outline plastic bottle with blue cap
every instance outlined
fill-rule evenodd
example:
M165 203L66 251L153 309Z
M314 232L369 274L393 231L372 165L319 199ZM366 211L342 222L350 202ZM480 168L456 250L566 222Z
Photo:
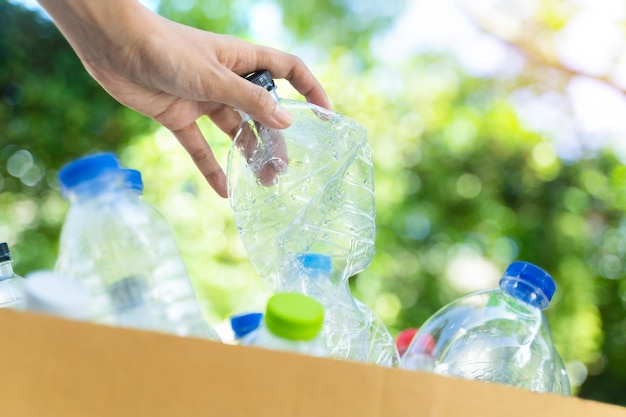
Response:
M284 278L279 281L278 286L281 291L291 291L303 293L317 300L324 306L326 314L322 334L330 357L337 359L363 362L392 367L397 366L399 362L399 355L392 337L384 325L369 307L352 296L348 283L337 274L333 273L332 257L323 254L315 253L304 253L296 255L291 263L293 270L284 274Z
M556 288L556 284L550 275L536 265L519 261L509 265L499 282L499 287L472 293L453 301L438 311L421 326L402 358L401 365L405 369L429 371L443 375L510 385L538 392L550 392L570 396L570 386L568 376L560 356L553 344L550 328L542 311L548 307Z
M219 336L204 318L169 223L157 209L139 196L143 186L140 175L127 176L134 171L122 169L116 156L111 153L97 153L74 160L60 169L59 178L63 195L71 202L61 233L59 252L55 270L68 279L78 280L90 291L92 320L103 323L219 340Z
M243 338L240 343L245 346L254 346L273 350L294 352L301 354L322 357L328 357L328 352L321 338L321 332L324 321L324 307L313 298L300 293L290 293L286 292L273 294L268 300L263 318L254 338Z

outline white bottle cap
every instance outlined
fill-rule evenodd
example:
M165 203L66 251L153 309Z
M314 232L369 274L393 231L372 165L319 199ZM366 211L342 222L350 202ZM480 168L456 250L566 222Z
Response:
M27 275L24 284L26 310L78 320L88 320L90 317L90 297L88 292L83 286L76 282L69 280L55 272L42 270L33 272Z

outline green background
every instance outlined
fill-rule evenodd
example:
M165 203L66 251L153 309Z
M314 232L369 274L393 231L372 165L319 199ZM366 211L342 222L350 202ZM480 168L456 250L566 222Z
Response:
M394 48L394 41L381 37L406 13L410 4L394 0L381 7L375 1L323 0L312 2L281 0L263 2L196 0L160 2L159 13L183 23L257 42L264 39L255 23L263 10L278 11L277 34L264 43L302 56L325 86L335 109L365 124L376 161L377 251L370 268L350 280L354 295L376 310L394 335L404 328L417 326L447 302L474 289L490 287L509 262L520 259L538 264L553 275L559 288L546 314L556 343L573 379L575 395L626 406L626 281L625 277L626 227L622 214L626 199L626 167L611 148L587 147L576 157L560 158L554 133L579 129L572 115L546 130L533 128L520 117L515 98L521 93L560 98L554 102L569 114L565 91L572 80L583 75L561 63L558 56L543 46L577 15L576 1L537 2L541 6L523 22L533 30L523 39L508 39L495 29L498 17L470 14L485 34L515 49L515 68L508 72L479 76L466 69L453 54L436 48L420 49L390 63L382 59L376 48ZM0 0L0 240L10 244L18 274L54 267L60 230L68 205L60 196L56 176L59 168L72 159L97 150L115 151L125 165L142 170L145 182L145 199L157 206L171 222L197 291L213 303L206 315L213 324L222 323L232 314L263 306L268 294L250 265L237 234L228 202L215 195L170 133L152 121L117 104L90 78L64 39L42 13ZM202 128L223 167L230 144L227 136L203 119ZM279 81L279 93L285 97L299 97L288 84ZM619 91L610 78L600 80Z

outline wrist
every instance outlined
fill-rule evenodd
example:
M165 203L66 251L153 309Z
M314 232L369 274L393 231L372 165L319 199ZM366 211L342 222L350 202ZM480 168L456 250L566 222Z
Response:
M127 48L132 47L140 33L134 30L140 22L145 22L146 15L153 14L136 0L38 0L42 7L46 10L86 67L95 62L102 62L104 58Z

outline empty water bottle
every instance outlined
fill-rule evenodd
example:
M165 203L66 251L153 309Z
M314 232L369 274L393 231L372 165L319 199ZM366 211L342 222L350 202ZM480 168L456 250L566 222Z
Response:
M91 306L91 301L88 290L79 283L79 282L67 279L59 274L52 271L42 270L29 273L26 277L24 288L25 298L25 310L71 319L78 320L89 320L91 316L90 310Z
M234 218L248 255L261 278L273 291L277 291L279 278L291 269L297 255L303 253L322 253L331 256L336 270L344 280L365 269L371 262L375 249L375 210L372 156L364 127L352 119L306 102L279 98L272 78L267 70L248 75L248 80L267 89L281 105L290 111L294 119L290 127L283 130L271 129L252 120L242 112L242 122L233 142L228 159L229 200L234 211Z
M289 351L312 356L327 357L328 353L320 336L324 318L324 310L321 304L312 298L300 293L276 293L269 298L264 316L260 326L257 330L254 338L243 338L241 344L275 350Z
M88 288L92 302L92 319L99 322L172 333L183 336L195 336L219 340L219 336L204 319L169 223L154 207L139 197L137 191L128 186L126 173L120 169L116 155L109 153L100 153L78 159L63 167L59 173L62 191L71 203L61 233L59 255L55 269L63 276L80 282Z
M12 308L21 309L24 305L24 294L23 292L24 278L16 274L13 270L12 260L9 247L6 242L0 242L0 308Z
M382 322L378 323L375 315L369 307L355 299L352 295L347 281L343 279L340 274L334 274L331 257L321 254L311 253L297 255L293 265L293 270L285 273L279 279L278 286L280 291L300 292L314 298L322 304L325 310L325 320L322 332L325 343L330 356L336 359L357 361L389 366L397 366L399 358L393 339Z
M402 358L401 366L407 369L431 371L443 375L506 384L539 392L552 392L565 395L570 395L569 380L561 359L553 344L549 326L542 312L548 305L556 289L555 283L551 276L535 265L525 262L515 262L509 265L499 283L499 288L480 291L464 296L442 308L422 325Z

